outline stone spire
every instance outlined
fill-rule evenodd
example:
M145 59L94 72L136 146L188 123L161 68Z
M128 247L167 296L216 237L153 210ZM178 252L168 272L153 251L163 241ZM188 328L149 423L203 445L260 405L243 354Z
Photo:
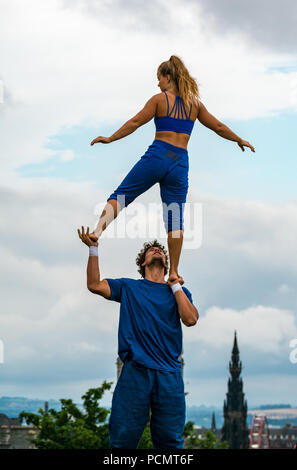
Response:
M246 423L247 411L247 402L244 398L243 387L243 383L240 377L242 368L242 364L239 358L239 351L237 341L236 331L235 330L234 342L232 352L231 360L229 363L229 369L231 376L228 380L228 391L226 395L226 400L224 400L224 424L222 430L221 440L226 440L229 444L229 448L237 449L248 448L249 444L248 435L248 428Z
M215 419L215 415L213 411L212 415L211 430L215 435L217 431L216 426Z

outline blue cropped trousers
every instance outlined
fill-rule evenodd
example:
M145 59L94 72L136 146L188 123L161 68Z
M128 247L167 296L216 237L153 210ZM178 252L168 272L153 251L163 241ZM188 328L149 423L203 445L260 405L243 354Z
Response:
M111 448L136 449L149 419L149 410L151 409L150 427L151 437L154 449L184 448L183 434L186 416L186 407L184 391L184 384L181 369L175 372L148 368L128 357L124 363L113 394L111 412L109 422L109 439Z
M163 211L163 219L167 233L172 230L184 230L184 224L183 215L188 189L188 178L189 166L188 151L182 148L168 143L161 140L155 139L141 158L135 164L115 191L111 194L107 200L114 199L118 200L122 208L127 206L137 197L146 191L155 184L159 182Z

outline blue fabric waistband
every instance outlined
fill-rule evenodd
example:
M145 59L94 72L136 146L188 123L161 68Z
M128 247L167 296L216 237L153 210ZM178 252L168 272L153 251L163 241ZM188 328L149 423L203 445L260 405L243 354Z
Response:
M188 150L178 146L176 146L172 144L159 139L155 139L152 144L152 145L156 144L160 146L163 146L163 148L167 148L169 150L175 151L175 152L180 154L184 154L188 155Z

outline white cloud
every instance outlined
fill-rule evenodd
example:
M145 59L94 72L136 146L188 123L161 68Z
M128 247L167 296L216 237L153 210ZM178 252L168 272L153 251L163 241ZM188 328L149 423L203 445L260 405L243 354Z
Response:
M66 150L61 151L61 157L60 155L61 161L70 161L74 159L75 157L75 156L74 152L70 149L66 149Z
M291 291L290 287L287 284L283 283L285 284L281 284L278 288L278 292L279 292L285 295L286 294L287 294Z
M204 195L192 188L191 193L191 202L200 201L203 208L203 246L207 248L222 250L238 255L243 256L259 265L264 264L273 268L280 268L284 266L296 272L297 247L296 243L297 227L297 202L291 201L277 204L261 201L255 201L240 199L217 197L210 194Z
M2 300L0 319L1 327L1 337L5 344L6 362L11 365L16 361L24 367L29 367L28 356L35 365L39 357L52 361L66 361L68 356L74 361L85 352L93 350L88 345L97 344L97 352L102 350L106 353L115 354L117 338L115 332L117 328L119 306L112 302L107 302L99 296L91 294L86 288L86 269L87 255L80 267L74 265L58 264L51 266L24 257L22 261L10 254L6 257L3 251L1 255L4 271L1 282L2 288L1 296Z
M294 33L296 26L296 3L289 0L278 1L262 0L259 2L256 0L241 0L240 2L227 0L194 0L193 3L198 4L200 8L203 7L203 11L205 18L205 22L210 29L218 32L223 35L227 34L231 35L239 31L246 36L251 43L253 48L264 46L273 50L291 51L296 52L296 43Z
M279 355L285 351L289 353L288 346L288 342L293 336L297 336L297 323L293 312L287 310L275 308L270 306L257 305L251 306L239 311L231 308L221 308L217 306L212 306L203 312L196 325L190 328L184 328L184 336L187 341L203 343L217 350L225 346L232 344L234 329L239 334L241 347L249 347L254 351L263 352L268 354Z

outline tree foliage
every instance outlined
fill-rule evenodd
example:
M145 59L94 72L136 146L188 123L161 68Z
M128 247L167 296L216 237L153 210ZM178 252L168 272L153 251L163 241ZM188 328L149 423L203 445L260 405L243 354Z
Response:
M193 421L188 421L185 426L183 435L186 438L184 448L187 449L226 449L230 447L227 441L220 442L220 441L211 430L206 430L200 439L195 430Z
M110 447L109 440L108 424L106 419L111 410L100 407L99 402L106 390L110 389L113 382L109 382L104 381L101 387L89 389L86 394L82 396L84 411L80 411L77 406L71 399L60 399L61 407L60 412L50 408L46 413L41 407L38 411L40 414L30 413L23 411L18 415L26 420L26 424L31 424L39 430L37 437L31 440L38 449L105 449Z

